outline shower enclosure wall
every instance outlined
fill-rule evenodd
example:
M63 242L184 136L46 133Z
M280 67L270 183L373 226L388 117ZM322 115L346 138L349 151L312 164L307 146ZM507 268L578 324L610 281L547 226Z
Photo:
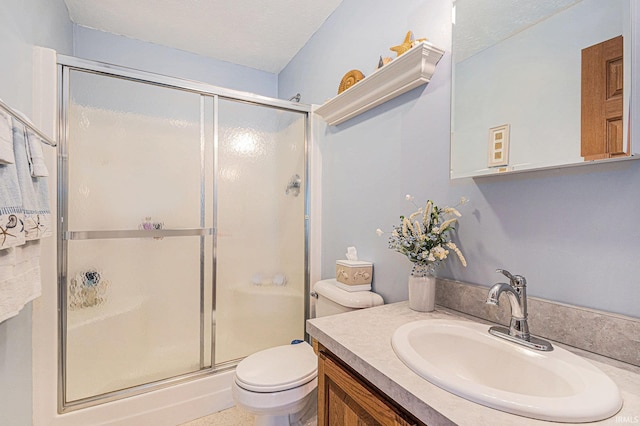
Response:
M58 245L60 353L59 374L59 412L65 412L145 392L232 368L242 358L261 349L304 338L304 321L308 312L307 173L308 106L203 85L59 55L60 133L58 192Z

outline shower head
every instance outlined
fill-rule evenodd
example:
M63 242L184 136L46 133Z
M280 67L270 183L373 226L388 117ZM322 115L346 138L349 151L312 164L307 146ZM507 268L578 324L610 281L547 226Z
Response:
M297 93L296 95L288 99L289 101L300 102L301 97L300 93Z

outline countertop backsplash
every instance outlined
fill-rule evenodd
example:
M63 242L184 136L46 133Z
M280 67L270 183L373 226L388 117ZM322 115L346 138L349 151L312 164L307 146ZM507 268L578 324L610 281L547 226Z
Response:
M529 323L531 334L562 343L577 348L640 367L640 319L566 304L528 296L527 301L528 305ZM436 303L441 306L488 321L502 324L508 326L510 319L510 307L506 299L499 307L485 304L488 288L478 285L445 279L437 279Z

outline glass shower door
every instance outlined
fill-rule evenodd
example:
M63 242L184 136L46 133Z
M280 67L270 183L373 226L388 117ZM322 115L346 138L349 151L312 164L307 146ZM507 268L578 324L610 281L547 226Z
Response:
M213 255L213 151L213 98L195 93L106 75L65 68L64 78L69 89L66 101L66 143L60 148L66 201L62 205L63 228L61 273L63 322L63 376L64 402L68 403L197 371L211 366L211 330Z
M266 348L290 343L293 339L304 339L305 299L305 184L306 114L226 99L220 99L218 119L217 178L217 216L215 320L215 363L220 364L241 358Z

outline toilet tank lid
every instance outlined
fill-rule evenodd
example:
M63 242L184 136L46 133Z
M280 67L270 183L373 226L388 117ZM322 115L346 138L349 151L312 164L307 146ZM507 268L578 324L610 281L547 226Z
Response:
M314 291L320 295L336 303L349 308L359 309L372 307L382 305L384 302L382 298L379 294L369 291L364 291L348 292L336 286L336 279L327 279L316 282L314 286Z

